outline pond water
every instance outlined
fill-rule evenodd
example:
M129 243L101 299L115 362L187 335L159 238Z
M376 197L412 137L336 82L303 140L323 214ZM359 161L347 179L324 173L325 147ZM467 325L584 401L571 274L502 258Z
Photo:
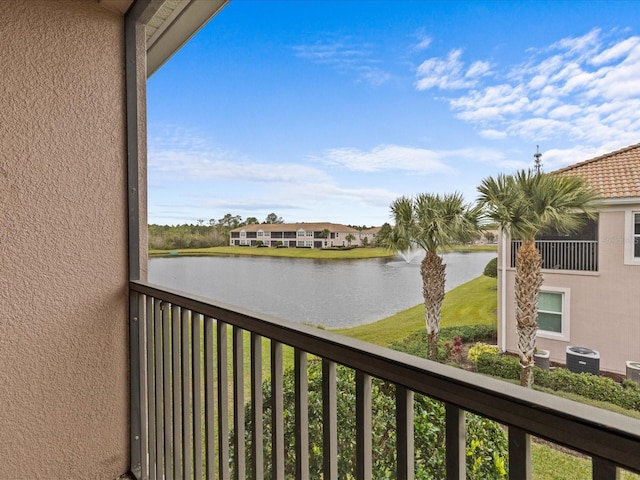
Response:
M219 302L293 321L334 328L348 327L380 320L422 302L422 284L419 267L423 255L417 255L407 261L401 256L377 259L343 260L321 260L240 256L218 257L174 257L149 259L149 281L155 284L197 295ZM443 258L446 265L446 290L450 289L481 275L487 262L497 255L493 252L475 252L471 253L446 253Z

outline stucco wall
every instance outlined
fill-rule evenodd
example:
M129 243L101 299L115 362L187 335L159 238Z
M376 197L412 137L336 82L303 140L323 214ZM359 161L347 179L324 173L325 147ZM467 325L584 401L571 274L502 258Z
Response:
M0 139L0 361L0 479L111 479L128 470L127 228L123 17L89 1L15 0L3 7L0 17L0 64L2 68Z
M600 369L625 374L626 360L640 361L640 296L637 289L640 284L640 266L624 265L624 210L632 207L608 207L599 215L599 269L598 273L572 274L543 271L543 286L570 288L570 336L567 342L538 337L537 346L551 351L551 360L565 363L567 346L581 346L600 351ZM517 340L515 324L514 281L515 269L507 269L507 351L517 352Z

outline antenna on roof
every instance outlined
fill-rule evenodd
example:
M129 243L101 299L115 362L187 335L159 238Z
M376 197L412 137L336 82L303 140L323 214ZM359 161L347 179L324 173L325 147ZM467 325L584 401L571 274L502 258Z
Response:
M536 173L541 173L542 166L541 159L542 154L539 151L539 145L536 145L537 149L535 154L533 155L534 159L534 167L536 171Z

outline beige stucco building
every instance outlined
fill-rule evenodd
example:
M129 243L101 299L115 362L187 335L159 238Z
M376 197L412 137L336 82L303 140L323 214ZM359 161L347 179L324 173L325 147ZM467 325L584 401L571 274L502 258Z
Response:
M145 79L226 2L102 0L13 0L3 3L0 18L0 64L2 68L0 139L0 420L0 479L114 479L137 467L130 453L136 450L136 434L130 429L129 318L128 280L146 277Z
M560 170L557 174L582 176L601 193L603 199L597 221L588 225L577 235L571 237L549 236L540 238L537 243L543 258L543 282L539 304L539 326L536 343L538 348L549 350L551 361L565 363L567 346L578 346L598 351L601 370L625 373L627 361L640 362L640 197L640 143ZM517 352L514 289L515 270L514 265L516 242L502 241L499 250L499 305L498 320L500 345L509 352Z

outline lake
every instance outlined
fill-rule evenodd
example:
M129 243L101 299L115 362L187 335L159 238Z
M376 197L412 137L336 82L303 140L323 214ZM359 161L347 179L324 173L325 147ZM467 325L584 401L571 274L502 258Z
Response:
M246 256L186 257L149 258L149 282L207 298L213 301L232 305L296 322L335 328L350 327L379 320L423 302L419 266L423 253L407 261L402 257L350 260L321 260ZM450 289L481 275L488 261L496 256L496 252L444 253L444 261L447 265L446 290Z

